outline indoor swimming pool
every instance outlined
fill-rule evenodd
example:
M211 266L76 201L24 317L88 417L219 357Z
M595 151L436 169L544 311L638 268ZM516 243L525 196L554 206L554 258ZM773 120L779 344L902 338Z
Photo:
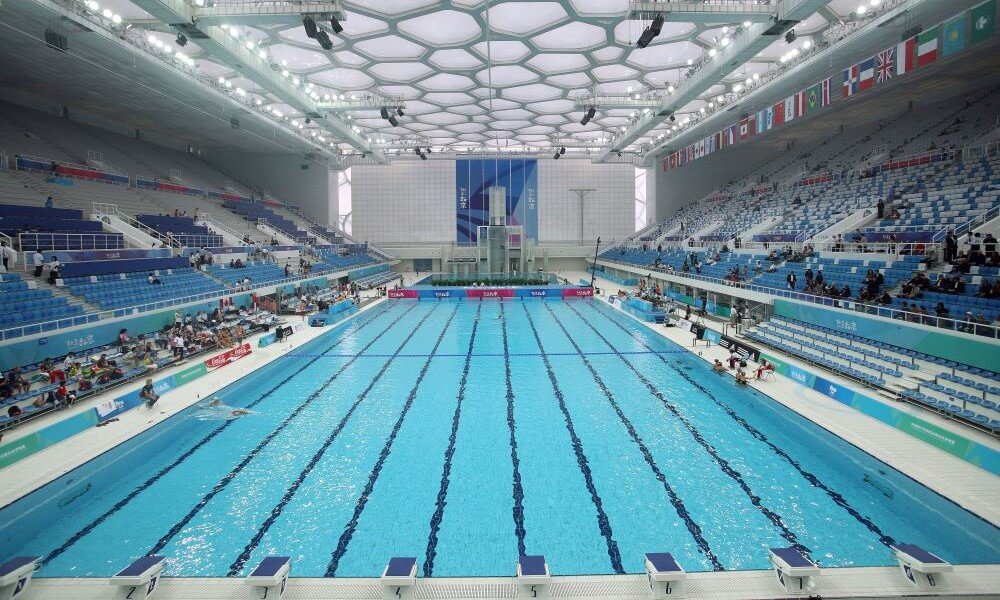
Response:
M824 567L892 565L889 543L915 543L956 564L1000 563L1000 530L758 392L738 387L694 355L597 300L409 301L384 302L219 392L224 404L249 410L247 416L207 418L203 407L192 407L0 510L0 556L37 555L44 557L40 577L109 576L142 554L167 556L166 574L176 576L244 575L267 554L291 555L295 577L378 577L391 556L417 556L423 576L510 576L519 554L544 554L554 574L642 573L644 552L671 552L687 571L767 569L767 547L796 546Z

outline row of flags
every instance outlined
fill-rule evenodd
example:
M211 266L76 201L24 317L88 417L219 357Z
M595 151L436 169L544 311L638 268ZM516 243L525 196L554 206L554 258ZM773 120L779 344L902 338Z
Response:
M989 0L950 19L878 53L842 71L842 97L847 98L876 86L891 82L895 78L933 63L940 57L948 57L989 39L995 34L996 0ZM682 149L667 155L662 162L662 170L673 169L809 114L830 105L832 78L828 78L754 114Z
M832 78L827 78L747 117L721 130L678 151L669 154L663 160L663 169L676 168L682 165L761 134L830 105Z
M995 31L996 0L989 0L947 21L886 49L842 71L842 96L847 98L878 85L891 82L894 78L934 63L940 57L948 57L991 38Z

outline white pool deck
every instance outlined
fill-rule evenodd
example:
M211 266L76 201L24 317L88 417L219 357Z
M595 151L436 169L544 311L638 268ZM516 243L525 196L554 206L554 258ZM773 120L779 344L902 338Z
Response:
M754 381L749 385L994 524L1000 525L1000 478L860 413L832 399L778 375L770 381ZM253 336L253 354L163 396L154 410L138 409L122 414L118 422L86 431L0 471L0 507L7 504L136 435L329 330L306 327L284 342L259 349ZM887 598L907 596L945 596L957 598L1000 598L1000 565L957 566L945 579L946 588L930 594L912 588L896 567L824 569L806 597L841 598ZM787 597L769 570L689 574L684 588L685 598L768 598ZM592 598L629 600L652 597L645 575L553 577L549 597L583 600ZM412 599L496 599L517 597L514 578L491 578L437 578L419 581ZM377 579L332 579L294 578L290 584L284 599L361 599L396 598L395 592L386 594ZM164 578L154 597L168 599L250 598L249 589L241 579L217 578ZM36 578L20 599L33 600L120 598L117 591L103 579ZM980 442L1000 448L997 439L908 404L884 402ZM693 334L679 329L645 324L650 330L694 351L708 362L729 356L719 347L692 346ZM71 413L64 412L25 425L5 435L4 441L12 441ZM857 389L857 384L825 372L824 377ZM598 277L598 286L613 291L622 287ZM113 390L115 396L142 386L139 382ZM574 282L589 275L580 273L560 273ZM70 410L87 410L98 402L91 400ZM362 314L388 300L365 305ZM782 356L787 362L802 365L793 358ZM669 551L669 548L653 548L649 551ZM706 321L706 325L718 328L718 324Z

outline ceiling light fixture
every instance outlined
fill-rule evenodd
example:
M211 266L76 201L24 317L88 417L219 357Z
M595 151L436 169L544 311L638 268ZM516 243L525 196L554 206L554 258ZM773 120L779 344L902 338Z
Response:
M316 39L319 43L322 48L327 51L332 50L333 46L332 42L329 37L327 33L323 30L318 30L316 34Z
M313 19L307 15L303 15L303 25L307 36L312 39L316 39L318 31L317 25Z

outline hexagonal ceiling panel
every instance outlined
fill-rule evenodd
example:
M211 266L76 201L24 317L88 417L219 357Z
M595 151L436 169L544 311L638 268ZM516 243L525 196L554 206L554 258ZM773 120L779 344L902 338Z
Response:
M314 39L307 38L301 25L284 22L238 27L237 37L258 44L275 67L314 85L314 93L359 95L362 90L377 89L405 98L405 112L394 129L374 110L354 111L352 123L375 140L419 139L459 147L530 144L545 147L553 137L574 137L583 141L604 138L630 120L631 110L604 110L584 127L573 99L589 93L596 84L601 92L623 94L640 89L657 93L680 81L689 61L696 61L722 40L722 26L739 26L722 20L717 24L668 21L645 50L634 46L647 22L626 19L630 0L346 0L342 33L333 35L328 22L319 22L335 45L333 52L323 51ZM856 9L859 0L831 0L821 10L795 26L799 38L791 45L780 39L723 78L714 87L681 109L679 116L695 113L737 82L772 69L785 53L822 34L829 25ZM211 59L192 40L185 49L205 78L238 77L237 72ZM289 116L298 114L248 80L237 79L233 82ZM127 0L102 0L129 18L150 18ZM172 44L171 34L150 31L164 45ZM652 140L666 129L658 127L647 136Z

